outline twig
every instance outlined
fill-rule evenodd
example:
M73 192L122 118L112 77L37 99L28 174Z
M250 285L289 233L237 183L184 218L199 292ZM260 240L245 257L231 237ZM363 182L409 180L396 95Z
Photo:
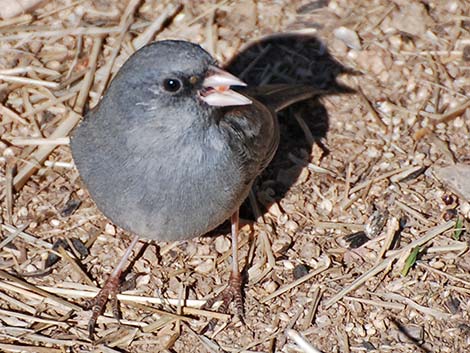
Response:
M306 353L321 353L319 350L314 347L298 332L292 329L288 329L287 331L286 329L286 334L289 338L293 340L302 351Z
M100 87L97 93L97 96L100 97L107 86L115 60L121 48L121 46L125 36L128 32L129 27L132 23L134 17L134 13L141 0L131 0L128 4L121 19L120 26L121 30L114 44L111 52L106 61L106 65L103 69L103 78L100 83Z
M69 302L61 298L56 295L42 289L29 283L10 274L5 271L0 270L0 277L4 278L17 284L45 298L53 301L65 306L73 309L77 311L82 310L79 306Z
M94 39L90 59L90 68L83 81L81 89L74 108L75 112L71 111L68 116L56 129L49 137L52 139L66 137L79 121L91 86L96 68L98 58L102 45L103 39L101 36ZM33 163L27 163L18 173L14 179L14 186L16 190L21 189L27 181L35 172L40 165L44 162L51 152L55 149L56 145L45 145L38 148L36 152L31 155L28 160Z
M132 43L135 49L137 50L143 46L150 42L157 32L160 32L165 24L169 21L167 20L176 16L180 12L183 7L181 4L176 5L170 2L162 12L143 32L133 39Z
M276 297L297 286L307 281L317 275L323 272L329 268L331 264L330 258L326 256L324 260L325 263L319 268L312 271L306 275L288 284L281 287L269 295L263 298L261 298L260 303L264 303Z
M2 80L6 82L21 83L21 84L37 86L42 86L51 88L55 89L59 87L59 83L42 80L34 79L29 78L20 76L12 76L8 75L0 74L0 80Z
M388 257L383 261L372 268L359 277L351 284L343 289L324 303L325 308L328 308L344 297L345 295L359 287L369 279L388 267L397 259L415 247L423 245L430 241L438 235L454 227L455 225L455 221L449 221L449 222L439 225L431 229L421 238L417 239L406 246L395 254Z

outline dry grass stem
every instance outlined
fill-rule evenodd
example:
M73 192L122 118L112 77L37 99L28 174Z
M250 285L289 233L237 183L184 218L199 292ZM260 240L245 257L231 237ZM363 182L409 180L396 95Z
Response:
M385 308L393 310L400 310L400 311L405 309L405 305L403 304L390 302L386 302L378 300L372 300L368 299L358 298L347 296L345 296L344 299L361 303L373 306L376 306Z
M57 138L53 139L49 138L42 139L36 138L18 138L10 140L10 141L13 145L20 146L25 146L32 145L36 146L41 145L68 145L70 141L69 137L60 137L62 138Z
M19 344L21 345L7 344L0 343L0 349L2 349L6 352L21 352L42 353L63 353L63 349L61 348L42 347L38 346L27 345Z
M36 286L30 284L23 280L19 279L12 275L0 269L0 277L9 281L13 282L15 284L8 286L11 291L15 286L14 291L19 293L31 295L29 292L31 292L44 298L44 300L51 301L74 310L81 310L80 307L61 298ZM0 286L7 287L7 283L3 282L4 283L0 283ZM27 290L22 290L24 288Z
M302 352L307 353L321 353L319 350L314 347L298 332L292 329L290 329L286 331L286 335L295 342Z
M134 0L119 1L49 0L0 20L0 312L0 351L21 352L191 352L338 352L376 351L401 353L419 351L465 352L470 337L464 324L470 320L466 307L470 293L470 255L468 248L470 205L465 190L437 177L437 170L469 164L470 109L470 4L463 0L429 2L394 0L335 1L281 0L206 1ZM224 288L231 268L230 243L226 225L207 236L182 242L153 244L132 263L136 288L119 295L123 320L116 321L109 310L99 317L93 343L86 336L90 312L81 309L82 302L97 295L97 283L102 283L125 247L127 232L115 226L96 209L77 173L68 145L71 132L89 108L95 106L128 56L149 42L165 39L182 39L199 43L215 57L221 65L251 85L297 83L332 93L344 86L355 88L357 94L328 94L285 111L279 115L281 138L277 155L255 183L248 202L241 208L242 224L238 246L241 267L244 271L244 325L232 317L232 304L226 314L204 310L200 306ZM347 241L352 233L363 232L376 210L390 213L385 229L360 247ZM418 253L406 276L399 274L414 248ZM303 340L304 347L287 337L289 328ZM219 320L214 331L203 332L210 319ZM71 250L56 250L53 246L64 240ZM22 2L6 1L1 10ZM410 333L417 343L412 343L405 333ZM49 266L57 252L58 262Z
M395 200L395 204L407 214L414 218L418 220L425 225L429 226L433 224L433 222L428 220L423 214L409 206L402 202L398 200Z
M377 258L377 261L381 261L388 250L389 250L394 238L396 233L399 229L400 225L398 219L395 217L391 217L388 221L387 223L386 234L384 242L380 252Z
M420 311L427 315L433 316L440 320L446 320L451 318L451 314L446 313L430 308L420 305L410 299L395 293L383 293L379 295L385 298L402 302L408 306L418 311Z
M176 16L182 9L182 4L168 4L158 17L140 34L133 39L132 43L136 51L137 50L149 43L155 35L157 33L162 29L164 24L168 22L168 20Z
M439 235L455 226L455 221L450 221L445 223L432 228L433 229L428 230L424 236L415 240L393 255L391 255L356 279L353 283L343 289L325 302L324 304L327 308L343 298L348 293L356 289L368 280L388 267L396 260L405 255L406 257L411 250L412 249L427 243Z
M260 299L260 303L264 303L284 293L309 280L315 276L327 270L331 266L331 261L328 256L323 259L324 264L318 268L312 271L308 274L282 287L275 291L271 294L265 297Z

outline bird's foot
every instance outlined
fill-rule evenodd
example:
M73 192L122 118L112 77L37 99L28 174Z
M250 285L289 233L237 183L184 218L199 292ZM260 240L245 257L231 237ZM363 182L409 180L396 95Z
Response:
M117 296L120 290L120 276L110 276L107 280L102 288L95 297L87 301L84 306L84 309L87 310L91 309L92 313L91 317L88 323L88 329L89 337L92 341L94 338L94 333L98 317L103 313L109 299L112 307L113 316L119 321L120 319L120 312L118 303Z
M236 273L232 272L230 276L228 286L220 293L215 297L210 299L204 304L203 309L210 309L216 302L220 301L222 302L219 308L218 307L218 312L227 313L230 303L234 302L236 311L236 315L243 323L244 311L243 305L242 284L242 277L240 273ZM214 329L217 319L212 319L206 328L206 331L211 331Z
M92 310L92 314L88 324L89 339L93 340L96 325L98 317L103 314L108 301L110 302L114 318L119 322L121 318L121 314L117 297L118 294L133 287L135 288L135 277L132 278L123 282L121 276L110 276L107 280L102 288L95 297L86 302L83 307L86 310Z

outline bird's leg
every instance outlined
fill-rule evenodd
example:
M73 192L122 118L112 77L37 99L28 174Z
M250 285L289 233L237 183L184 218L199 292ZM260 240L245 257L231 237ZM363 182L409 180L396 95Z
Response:
M239 222L239 209L232 215L231 220L231 227L232 249L232 272L230 276L229 281L230 294L231 298L228 300L232 300L235 302L237 314L241 319L243 316L243 307L242 284L242 278L241 274L239 270L238 251L238 244Z
M222 303L218 310L221 312L226 312L231 302L234 302L236 307L237 315L241 319L243 319L243 307L242 284L242 277L239 270L238 261L238 242L239 220L239 211L237 210L231 217L231 227L232 249L232 271L230 275L228 286L219 294L215 297L207 301L204 307L207 308L211 308L215 302L222 301ZM209 329L213 329L215 322L213 319L209 324Z
M120 291L121 277L126 263L139 239L139 236L134 236L129 246L113 271L106 281L103 287L95 297L87 302L84 306L85 310L92 309L92 315L89 321L88 326L89 338L93 341L94 331L98 317L104 312L108 300L110 297L114 317L118 320L120 320L120 313L118 305L117 295Z

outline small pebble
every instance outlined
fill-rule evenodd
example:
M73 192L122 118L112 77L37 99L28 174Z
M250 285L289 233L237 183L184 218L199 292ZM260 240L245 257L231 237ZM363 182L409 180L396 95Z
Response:
M57 71L61 70L62 66L62 65L59 61L55 60L53 60L46 63L46 67L53 70L57 70Z
M278 284L275 282L271 280L266 282L263 285L263 289L269 294L273 293L278 288Z
M149 284L150 282L150 275L148 274L144 275L141 275L136 278L136 288L141 288L141 287Z
M353 332L357 335L361 337L365 337L366 336L366 332L363 326L362 325L358 325L354 328Z
M276 217L280 217L283 214L277 202L273 202L268 208L268 212L274 216Z
M356 32L348 28L341 26L343 27L336 28L333 32L336 38L337 38L347 45L348 47L352 49L359 50L361 49L361 45L360 40Z
M21 207L18 212L18 216L24 218L22 217L26 217L28 214L28 209L25 207Z
M206 259L206 260L202 262L197 266L195 267L195 271L202 274L208 274L214 271L215 267L214 265L214 261L211 259Z
M376 319L372 321L375 328L381 331L383 331L387 329L387 326L383 319Z
M323 215L327 215L330 214L333 208L333 205L331 201L327 199L323 199L319 204L318 206L320 210L321 210Z
M288 220L285 224L286 229L291 232L294 233L298 230L299 227L297 223L296 222L292 220Z
M376 350L376 348L372 343L367 341L364 341L363 340L362 345L367 351L371 351Z
M365 324L365 326L364 326L366 330L368 336L372 336L376 334L377 331L375 327L371 324Z
M283 264L285 269L288 270L292 270L296 267L294 265L291 261L287 260L282 261Z
M284 252L288 249L292 242L292 240L290 236L286 234L281 234L278 238L273 241L272 245L272 249L274 253L279 254Z
M229 239L223 236L220 236L215 239L215 247L216 251L220 254L222 254L226 252L230 249L231 245L231 243Z
M278 219L278 223L279 225L283 225L288 221L288 217L287 214L283 213L279 215L277 221Z
M424 338L424 331L422 327L413 325L401 325L398 337L401 342L409 342L411 338L415 342L420 343Z
M296 266L295 267L293 270L293 275L295 279L298 279L303 277L309 273L310 269L310 267L303 264L300 264Z
M111 235L115 235L116 233L116 231L115 226L110 223L107 223L105 226L105 230L104 228L105 233Z
M54 227L58 227L61 223L59 220L55 219L51 219L49 223Z
M38 269L35 265L31 264L29 264L28 266L27 264L25 271L28 272L33 273L37 271L38 271Z
M296 181L295 184L298 185L305 183L308 179L310 175L310 170L309 172L308 168L302 168L301 172Z
M465 218L470 219L470 203L466 202L462 202L460 206L460 209L462 214Z
M445 267L445 263L441 261L434 261L436 262L431 262L430 265L432 268L438 269L441 269Z

